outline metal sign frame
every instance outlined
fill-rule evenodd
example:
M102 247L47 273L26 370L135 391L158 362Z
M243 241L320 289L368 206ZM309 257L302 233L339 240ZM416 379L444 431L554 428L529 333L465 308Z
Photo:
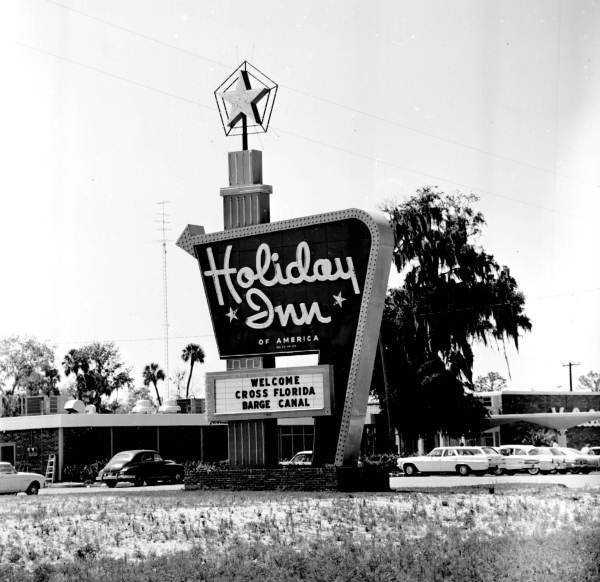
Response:
M283 221L262 224L208 234L198 234L198 226L188 225L178 240L177 245L197 259L194 246L199 244L236 239L251 236L260 238L261 234L355 218L364 223L371 233L371 244L357 327L355 334L335 457L335 465L343 465L353 462L359 455L370 387L390 269L394 244L393 233L387 219L382 215L352 208L344 210Z

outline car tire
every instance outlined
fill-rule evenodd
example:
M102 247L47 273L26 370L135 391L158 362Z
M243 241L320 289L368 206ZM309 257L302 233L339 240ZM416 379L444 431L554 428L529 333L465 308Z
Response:
M140 476L136 476L133 483L135 487L142 487L144 484L144 479Z
M417 475L418 471L415 465L411 464L406 464L403 468L405 476L409 477Z
M503 468L501 467L497 467L493 472L492 470L492 474L496 476L500 476L505 472ZM507 472L508 474L508 471Z
M461 476L467 476L470 474L471 470L469 466L467 465L461 464L456 467L456 472Z
M117 484L117 483L116 479L115 481L107 481L105 482L108 488L115 488Z
M37 481L33 481L28 487L25 491L27 495L38 495L40 487L40 485Z
M530 475L536 475L540 473L540 469L537 467L533 467L535 468L528 468L527 471Z
M180 484L182 483L184 478L183 474L178 472L178 473L175 474L172 481L175 484Z

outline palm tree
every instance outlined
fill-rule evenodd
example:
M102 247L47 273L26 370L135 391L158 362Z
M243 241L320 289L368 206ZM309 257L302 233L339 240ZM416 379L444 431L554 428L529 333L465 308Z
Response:
M160 380L165 381L165 376L164 371L160 368L158 364L154 362L150 364L145 366L143 372L143 382L145 386L153 385L156 393L158 404L160 407L162 403L159 392L157 386L157 382Z
M81 349L71 349L65 356L62 363L65 374L67 377L72 374L75 376L77 399L81 400L84 392L86 392L88 388L88 378L90 370L90 364L89 360L85 355Z
M186 399L188 398L191 379L195 362L204 363L205 354L203 350L199 344L189 343L183 350L181 356L182 360L187 363L190 360L190 370L188 379L186 387Z

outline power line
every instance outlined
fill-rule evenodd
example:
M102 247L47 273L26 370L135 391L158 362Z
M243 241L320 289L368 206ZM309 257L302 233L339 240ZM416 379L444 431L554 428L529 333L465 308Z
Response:
M154 87L107 71L97 67L76 60L68 57L65 57L35 46L15 40L15 44L23 47L85 69L91 70L99 74L104 75L135 86L142 88L203 108L214 111L214 107L202 104L195 100L187 98L177 94Z
M392 119L356 108L349 105L284 84L280 84L280 87L310 98L386 124L392 125L417 134L454 146L470 150L490 157L509 162L542 172L564 177L572 181L591 186L598 187L598 185L591 182L581 180L558 171L554 168L547 168L508 156L492 152L451 138L447 138L424 130L419 129ZM53 0L46 0L46 2L94 21L164 47L218 66L229 69L234 66L211 58L194 51L166 42L154 37L115 23Z
M57 341L47 340L50 342L58 345L81 344L85 344L94 342L109 343L134 343L139 342L164 341L164 336L158 336L156 337L137 338L97 339L89 339L61 340ZM184 339L212 338L215 335L211 334L197 334L194 335L170 336L169 340Z
M80 344L90 343L95 341L121 343L131 343L157 341L164 341L164 336L158 336L156 337L134 338L128 338L80 339L52 341L48 340L57 345ZM587 293L600 292L600 287L582 290L576 290L550 295L527 298L526 302L538 301L563 297ZM214 334L195 334L191 335L170 336L170 340L213 338ZM455 312L476 309L474 306L467 308L460 308L437 312L419 313L416 315L438 315L444 313ZM488 305L482 307L490 307L515 304L513 302L502 302ZM477 309L481 308L480 305Z
M443 181L462 188L467 188L486 196L490 196L548 212L577 217L578 215L542 205L528 202L450 179L407 167L379 158L345 148L280 128L273 127L274 131L294 137L354 156L399 169L403 171L426 177L435 180ZM122 76L111 73L97 67L80 62L22 42L15 41L18 45L65 62L69 63L144 89L194 105L214 112L214 107L201 103L196 100L191 99L138 82Z
M488 308L515 305L520 305L521 301L508 301L506 302L500 302L483 305L462 307L437 311L427 311L417 312L415 315L422 317L437 315L443 315L447 314L478 310ZM566 296L570 296L587 293L591 293L600 291L600 287L583 290L567 292L551 295L529 298L525 298L524 304L534 301L540 301L558 298ZM420 302L416 302L418 307L418 303L424 303L424 301Z
M565 213L553 208L533 203L528 202L473 186L426 172L409 168L405 166L366 154L335 145L286 130L271 126L274 131L292 136L300 139L354 156L366 159L388 166L438 181L442 181L463 188L469 189L484 195L502 199L548 212L574 215L570 213Z

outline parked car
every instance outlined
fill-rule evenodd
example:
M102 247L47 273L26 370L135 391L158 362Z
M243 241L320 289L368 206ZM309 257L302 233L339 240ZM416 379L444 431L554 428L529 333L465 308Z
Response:
M561 448L555 445L550 448L551 454L559 459L560 464L557 470L559 473L564 474L572 470L573 465L570 461L565 451Z
M18 472L10 462L0 462L0 494L15 494L20 492L24 492L28 495L37 495L40 488L44 487L45 483L45 477L41 474L25 472Z
M487 446L483 446L481 447L468 447L471 448L478 448L487 456L489 464L489 472L495 475L500 475L504 473L506 469L506 462L505 458L496 448Z
M281 466L296 465L301 465L308 466L312 465L313 454L313 450L305 450L297 453L288 461L282 461L279 463Z
M567 463L567 469L574 473L588 473L598 467L594 460L590 455L585 454L578 450L568 447L559 447L559 450L564 453Z
M589 447L589 453L581 453L586 455L588 463L592 471L600 470L600 447Z
M104 483L111 488L122 482L128 482L141 487L144 483L152 485L158 482L181 483L184 477L184 471L183 466L170 460L163 460L159 453L153 450L130 450L121 452L114 456L98 474L97 480Z
M544 473L554 473L558 472L563 473L567 471L567 467L566 460L563 454L560 453L557 448L541 446L539 447L531 446L526 454L536 457L539 461L539 472ZM530 473L535 474L530 471Z
M413 476L420 473L457 473L463 476L473 473L482 475L489 470L490 464L487 456L480 448L474 447L437 447L428 454L423 456L415 456L398 459L398 467L403 471L406 476Z
M505 459L505 472L510 475L518 472L522 472L526 471L532 474L538 474L540 462L536 457L528 455L528 448L522 445L502 445L498 447L498 449Z

